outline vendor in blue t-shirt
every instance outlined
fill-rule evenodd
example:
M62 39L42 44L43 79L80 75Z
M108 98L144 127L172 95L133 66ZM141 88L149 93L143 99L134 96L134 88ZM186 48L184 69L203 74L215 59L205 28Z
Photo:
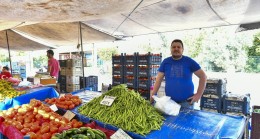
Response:
M194 102L198 102L198 101L201 97L204 91L206 83L207 78L205 73L201 68L199 64L189 57L182 55L183 53L184 48L183 44L181 40L176 39L172 41L171 46L171 52L172 56L165 59L163 61L160 66L152 92L150 100L153 101L152 96L157 93L160 87L162 81L165 76L165 90L166 96L170 96L172 100L173 100L178 103L183 107L187 107L192 108L194 103ZM196 93L194 93L194 85L192 81L192 76L193 72L199 79L199 85Z

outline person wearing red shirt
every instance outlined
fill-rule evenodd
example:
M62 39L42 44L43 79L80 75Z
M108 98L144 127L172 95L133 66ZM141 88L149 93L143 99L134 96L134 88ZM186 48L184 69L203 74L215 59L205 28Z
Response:
M6 66L4 66L0 75L0 79L4 79L12 77L11 73L9 72L9 68Z
M55 76L56 78L57 80L58 78L59 73L60 69L60 66L58 60L57 60L53 57L54 53L53 50L49 50L47 51L48 63L48 71L46 71L50 73L50 76Z

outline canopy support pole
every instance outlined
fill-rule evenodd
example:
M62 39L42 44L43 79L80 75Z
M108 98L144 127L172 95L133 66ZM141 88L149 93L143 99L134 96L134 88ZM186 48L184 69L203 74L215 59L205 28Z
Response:
M82 32L82 28L81 24L83 23L79 22L80 37L81 49L82 62L82 66L83 80L83 87L84 91L86 87L85 81L86 83L85 79L84 68L84 59L85 55L84 54L83 47Z
M6 31L6 35L7 45L8 49L9 57L10 66L11 74L13 74L12 71L12 64L11 59L10 50L9 43L7 29Z

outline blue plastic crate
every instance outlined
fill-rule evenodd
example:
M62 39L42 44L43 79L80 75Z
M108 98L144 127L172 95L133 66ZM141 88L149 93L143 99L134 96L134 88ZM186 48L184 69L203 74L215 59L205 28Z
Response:
M238 95L230 93L223 96L223 107L222 112L225 113L229 112L232 113L238 113L246 115L249 115L250 113L250 98L249 94L243 95Z
M157 65L161 64L162 60L162 55L160 54L153 54L149 52L148 54L140 55L138 55L137 60L138 65L153 65L157 64Z
M120 65L118 66L114 66L112 67L112 71L113 75L119 75L123 76L124 74L124 66Z
M124 58L124 64L127 65L135 65L136 67L137 63L137 53L132 54L134 55L125 55Z
M121 76L113 76L112 79L112 86L119 85L124 83L124 78Z
M124 56L122 52L121 55L116 55L112 56L112 64L114 65L115 64L120 65L124 65Z
M135 89L137 88L137 78L133 76L128 76L124 78L124 84L126 84L128 88L132 88Z
M204 93L205 94L211 94L219 96L223 96L226 92L226 88L227 80L225 79L207 79L206 87Z
M159 68L159 65L153 65L151 66L138 66L138 77L151 77L156 76Z
M200 106L201 110L206 109L216 110L219 113L221 113L222 107L222 97L216 96L218 95L204 94L201 98L200 102Z
M149 100L150 100L150 89L138 89L138 92L144 99Z
M124 69L124 76L137 76L137 70L136 66L132 65L126 65Z
M143 89L147 90L150 89L151 86L153 86L155 81L150 79L151 78L138 78L137 85L138 89Z

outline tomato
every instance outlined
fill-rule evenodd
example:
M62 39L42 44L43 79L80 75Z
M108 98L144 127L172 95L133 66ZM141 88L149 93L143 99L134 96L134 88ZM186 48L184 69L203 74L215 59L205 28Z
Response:
M73 104L69 105L69 109L73 109L75 106L76 105Z
M15 126L19 131L20 129L20 131L24 128L22 124L18 124Z
M33 123L25 123L23 124L24 128L30 128L32 124Z
M42 126L40 130L40 133L44 134L45 133L46 133L50 131L50 127L47 125L46 126Z
M83 122L78 122L79 127L82 127L83 126Z
M59 98L61 101L65 101L66 100L64 96L63 96Z
M46 103L50 103L50 99L48 98L44 100Z
M37 137L36 133L32 132L27 132L29 133L25 134L30 136L30 139L36 139Z
M21 133L25 135L29 132L30 132L30 129L28 128L23 128L21 131Z
M59 132L58 131L58 127L54 126L51 126L50 128L50 132L53 133Z
M71 122L72 124L76 122L79 122L75 119L72 119Z
M77 100L74 104L77 106L80 104Z
M26 117L24 120L24 123L31 123L32 119L30 117Z
M38 120L42 118L44 117L40 114L38 114L34 117Z
M50 139L52 134L50 133L45 133L42 135L42 139Z
M36 132L39 130L40 130L41 127L38 125L36 124L38 123L33 123L31 127L30 128L31 131Z

